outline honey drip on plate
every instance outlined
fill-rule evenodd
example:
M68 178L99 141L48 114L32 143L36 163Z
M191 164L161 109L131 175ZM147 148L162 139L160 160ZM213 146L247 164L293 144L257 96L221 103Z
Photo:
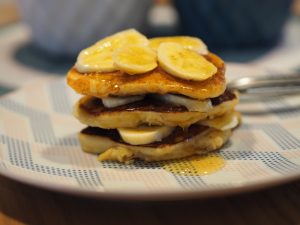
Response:
M194 156L184 159L178 160L174 160L167 162L163 165L163 169L177 175L189 176L206 175L216 172L222 168L223 168L225 164L225 160L219 155L215 154L208 154L206 155L198 156Z

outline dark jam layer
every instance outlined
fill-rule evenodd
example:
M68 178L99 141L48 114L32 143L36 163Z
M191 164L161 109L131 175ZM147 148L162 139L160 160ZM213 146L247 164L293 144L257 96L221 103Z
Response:
M101 99L97 98L91 98L86 102L80 104L80 108L84 110L90 114L97 115L101 113L115 112L126 111L141 111L164 112L186 112L189 110L184 106L177 106L171 103L166 102L158 99L148 94L144 99L139 101L111 108L108 108L104 106ZM216 106L224 102L232 100L236 98L235 94L228 90L226 90L223 94L215 98L211 98L212 106Z
M139 146L156 148L161 147L168 145L173 145L180 142L186 141L201 133L207 129L207 127L199 125L191 125L189 128L185 129L178 127L176 127L172 133L168 136L162 139L161 141L143 145L137 145ZM87 127L80 132L83 134L100 136L108 138L116 142L118 142L127 145L131 145L129 144L124 142L116 129L105 129L94 127Z
M235 94L229 90L226 89L224 93L221 95L217 97L213 98L211 98L212 105L215 106L227 101L230 101L236 98Z
M86 111L91 114L95 114L95 115L106 112L132 111L144 111L165 112L183 112L187 111L186 107L182 106L177 106L163 101L153 97L149 95L150 96L147 96L142 100L124 105L119 106L111 108L108 108L104 106L101 99L95 98L91 98L88 103L87 101L85 104L81 104L80 107Z

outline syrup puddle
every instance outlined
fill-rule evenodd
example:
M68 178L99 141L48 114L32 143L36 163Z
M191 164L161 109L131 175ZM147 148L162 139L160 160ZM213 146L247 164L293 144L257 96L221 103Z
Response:
M218 171L224 167L225 163L225 162L224 158L219 155L215 154L206 154L208 155L194 156L185 159L175 160L169 161L163 164L163 169L174 174L179 175L188 176L207 175Z

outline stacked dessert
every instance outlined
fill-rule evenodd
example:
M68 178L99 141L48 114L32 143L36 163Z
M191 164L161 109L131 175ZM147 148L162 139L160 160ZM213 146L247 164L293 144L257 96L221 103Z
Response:
M127 163L137 158L147 161L154 161L180 158L196 154L203 154L220 148L230 138L231 130L239 124L240 116L234 109L238 101L238 94L226 89L225 72L224 62L218 57L208 51L206 45L198 38L184 36L170 37L162 37L149 39L132 28L118 33L99 41L90 47L80 52L75 65L68 73L67 78L68 84L77 92L84 95L76 104L74 110L75 117L88 126L79 133L79 140L84 151L99 154L99 160L115 160Z

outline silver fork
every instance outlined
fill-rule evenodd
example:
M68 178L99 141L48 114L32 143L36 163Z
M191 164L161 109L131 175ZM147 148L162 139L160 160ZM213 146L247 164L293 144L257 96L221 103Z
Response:
M275 75L269 76L249 77L245 77L233 80L227 84L228 89L233 90L238 90L242 95L242 97L274 97L282 95L300 94L300 74L291 74L287 75Z

